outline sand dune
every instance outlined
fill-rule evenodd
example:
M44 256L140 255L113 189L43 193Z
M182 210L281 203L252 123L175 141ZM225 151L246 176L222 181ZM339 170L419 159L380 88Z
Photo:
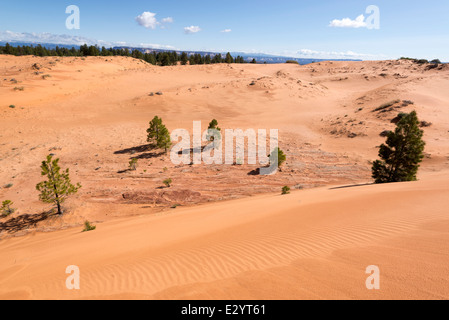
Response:
M449 262L449 217L447 209L448 173L444 175L431 175L421 182L375 186L365 186L335 189L324 188L299 192L286 196L261 196L218 204L207 205L152 217L144 216L101 224L97 231L85 234L75 229L5 240L0 243L1 260L0 264L1 298L78 299L84 298L221 299L322 299L359 298L366 299L449 298L447 273ZM81 291L70 291L65 288L65 270L68 265L78 265L81 271ZM365 268L370 265L378 265L381 271L381 291L368 291L365 286Z
M35 185L41 180L39 164L51 152L61 159L62 166L70 168L73 182L82 182L83 189L66 203L67 214L12 229L0 229L0 299L80 299L85 298L218 299L330 299L448 298L448 202L449 126L449 68L428 70L409 61L323 62L305 66L289 65L226 65L157 67L129 58L46 58L0 56L0 199L12 199L19 211L3 223L27 214L38 214L50 207L39 203ZM215 117L223 128L280 129L280 145L289 157L281 173L267 178L251 174L258 166L249 165L235 166L174 166L168 157L146 148L145 131L154 115L161 115L170 130L181 128L191 130L193 121L202 120L204 127ZM399 112L417 110L420 119L433 124L425 128L426 158L421 168L418 182L377 186L370 185L336 189L332 187L371 183L370 162L377 157L377 148L385 139L378 134L395 127L391 121ZM75 264L81 268L81 291L70 291L65 288L65 268ZM381 291L368 291L365 286L365 268L375 264L381 269ZM98 225L96 232L81 233L81 225L87 219ZM140 157L137 172L125 172L131 157ZM287 184L295 190L291 195L279 197L280 189ZM174 180L170 190L158 189L168 176ZM375 111L379 106L393 100L401 101L386 109ZM182 204L182 208L170 209L174 204ZM149 96L160 90L163 96Z

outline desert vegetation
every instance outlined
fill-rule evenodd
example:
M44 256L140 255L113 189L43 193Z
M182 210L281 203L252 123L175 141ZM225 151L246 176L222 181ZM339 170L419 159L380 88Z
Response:
M282 189L282 195L285 195L290 194L291 188L287 186L284 186Z
M416 181L419 165L424 157L423 153L426 143L422 140L423 132L420 128L420 123L417 116L417 113L414 111L409 114L402 114L394 132L388 132L386 144L380 145L379 156L381 160L374 161L372 171L376 183L402 182L405 181Z
M171 145L171 139L170 134L167 128L163 123L162 119L157 116L155 116L152 121L151 121L147 130L147 142L151 143L155 147L163 149L167 152Z
M46 160L42 162L41 169L42 170L41 175L47 177L47 180L36 185L36 188L40 193L39 197L42 202L53 204L57 207L57 211L60 216L63 212L61 206L69 195L76 194L81 186L80 184L74 185L71 182L69 175L69 168L62 172L59 163L59 159L53 160L53 156L49 155Z
M0 217L3 218L7 217L14 213L16 209L12 208L13 202L10 200L6 200L2 202L2 205L0 209Z
M96 230L96 226L92 225L89 221L85 221L84 226L84 228L82 232L87 232Z
M110 48L94 46L83 45L77 50L74 46L70 49L58 46L54 49L49 49L39 44L35 47L31 46L12 46L8 43L4 46L0 46L0 54L14 55L17 56L32 55L42 57L52 56L63 57L79 57L98 56L106 57L119 56L131 57L142 60L152 65L167 66L175 65L179 63L183 65L191 65L212 64L225 63L229 64L238 63L246 63L245 59L240 56L234 57L228 52L224 58L219 54L190 54L183 52L179 55L177 51L166 51L146 53L136 49L132 50L121 48ZM45 79L50 75L43 75L42 78Z
M287 157L283 151L279 148L275 148L270 155L268 155L270 162L270 164L273 164L276 160L277 158L278 166L280 169L285 162L286 162L287 158Z
M131 171L135 171L137 170L138 160L137 158L134 158L130 160L129 165L129 170Z
M163 183L167 188L170 188L172 183L173 183L173 180L170 178L166 179L163 181Z

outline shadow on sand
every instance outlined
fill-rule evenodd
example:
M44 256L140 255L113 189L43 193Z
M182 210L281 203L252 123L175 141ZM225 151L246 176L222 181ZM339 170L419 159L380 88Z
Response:
M5 231L8 233L14 233L35 227L38 223L46 220L53 216L57 216L57 212L56 214L53 210L45 212L31 215L32 214L24 214L17 217L9 220L5 222L0 222L0 233Z
M367 183L365 184L359 184L343 186L335 187L328 189L331 190L336 190L341 189L352 188L366 186L371 186L376 184L374 183Z
M115 155L119 155L126 154L135 155L129 159L139 159L137 160L146 159L150 159L159 157L164 155L166 153L162 152L148 152L146 151L151 151L156 149L156 147L152 145L143 145L135 147L125 149L114 152ZM124 170L122 171L117 172L119 173L125 173L129 171L130 170ZM134 154L141 153L140 155L136 155Z

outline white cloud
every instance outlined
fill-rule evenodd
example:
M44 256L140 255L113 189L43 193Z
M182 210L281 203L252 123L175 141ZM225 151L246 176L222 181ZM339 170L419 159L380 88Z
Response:
M166 17L168 18L163 18L161 22L164 23L173 23L174 21L175 20L171 17Z
M135 18L136 21L139 25L144 27L148 29L153 29L154 31L158 25L159 24L155 16L156 16L156 13L148 12L143 12L143 13Z
M365 16L363 14L359 16L354 20L353 20L349 18L345 18L340 20L336 19L330 22L330 27L352 28L363 28L367 27L367 24L365 20Z
M139 46L139 47L144 48L153 49L170 50L175 50L177 49L173 46L167 45L153 44L141 43Z
M78 36L62 35L47 33L23 33L8 31L0 31L0 41L15 43L13 42L21 42L39 44L50 44L69 45L78 46L86 44L89 45L96 45L108 47L120 46L123 47L139 47L157 49L176 50L176 48L170 45L152 44L133 44L119 41L111 42L100 40L96 40Z
M85 44L94 45L96 44L101 45L108 45L110 42L95 40L79 36L63 35L59 35L48 33L26 33L14 32L6 30L7 31L0 31L0 41L22 42L39 43L55 44L68 45L81 45Z
M229 33L233 31L230 29L226 29L221 31L223 33Z
M197 33L201 31L201 28L198 26L189 26L191 27L186 27L184 28L184 32L187 34L192 34Z
M380 59L386 57L383 55L378 55L358 53L351 51L342 52L332 51L318 51L307 49L303 49L297 52L298 57L302 58L317 59L353 59L370 60L368 59L375 60Z

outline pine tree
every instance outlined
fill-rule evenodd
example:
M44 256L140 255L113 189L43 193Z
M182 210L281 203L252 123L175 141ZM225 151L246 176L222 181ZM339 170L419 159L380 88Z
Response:
M157 148L164 149L166 153L171 146L172 145L171 140L170 134L168 130L165 126L166 125L162 125L161 130L160 128L159 136L156 141Z
M36 189L41 193L39 197L42 202L55 204L57 206L58 214L62 215L61 205L69 195L75 194L81 186L78 182L76 186L71 183L69 175L69 169L67 169L61 173L58 159L53 160L51 155L49 155L46 161L43 161L41 167L42 171L41 176L47 176L48 180L40 183L36 185Z
M213 134L218 133L219 135L218 139L221 139L221 133L220 135L221 130L222 129L218 127L218 121L215 119L213 119L210 123L208 129L207 140L212 141L214 141L215 135Z
M234 62L234 60L231 54L229 52L226 54L225 63L230 64Z
M147 141L153 144L153 145L166 151L171 147L171 139L170 134L168 130L164 124L163 125L162 119L157 116L156 115L150 123L149 129L147 129L148 136Z
M155 144L156 142L159 138L161 129L163 125L162 120L162 119L157 116L155 116L151 122L150 121L149 127L147 130L148 135L147 138L147 142L152 142Z
M210 123L208 129L213 129L219 131L221 131L221 128L218 127L218 121L215 119L213 119Z
M287 158L283 151L279 148L275 148L269 156L268 156L270 160L270 164L273 164L275 161L276 157L276 153L277 153L278 167L280 168L285 162Z
M182 52L180 59L182 65L187 65L188 59L189 61L188 56L186 52Z
M424 157L423 152L425 147L425 143L422 139L423 135L423 131L419 129L419 122L416 111L414 111L409 114L400 114L401 119L397 124L395 132L390 132L387 138L386 145L382 144L379 151L380 160L374 161L372 169L373 177L376 183L384 183L410 181L416 181L419 165Z

